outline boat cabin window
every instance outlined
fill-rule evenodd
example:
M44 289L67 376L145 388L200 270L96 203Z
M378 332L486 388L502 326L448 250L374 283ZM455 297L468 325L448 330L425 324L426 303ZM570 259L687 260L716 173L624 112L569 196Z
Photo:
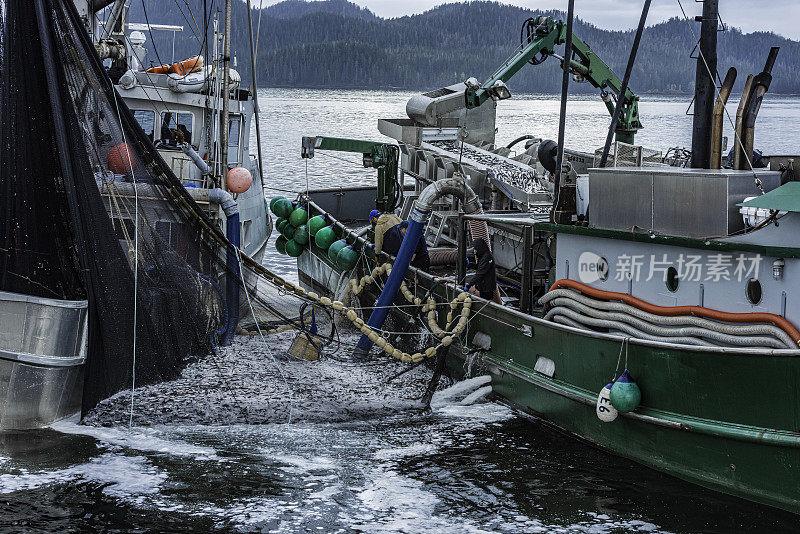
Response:
M134 117L145 133L152 141L154 140L155 120L155 112L147 110L134 110L133 113Z
M161 113L161 126L160 131L159 144L163 146L177 147L182 142L187 142L192 143L193 134L193 115L189 112L177 112L167 111Z
M228 147L228 159L229 163L240 163L239 148L242 125L242 120L241 116L231 116L229 120Z

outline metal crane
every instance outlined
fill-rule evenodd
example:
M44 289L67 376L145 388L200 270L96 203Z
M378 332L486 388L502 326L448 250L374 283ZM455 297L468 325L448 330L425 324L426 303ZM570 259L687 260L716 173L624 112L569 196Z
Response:
M520 48L491 76L482 85L473 79L466 81L465 104L467 109L477 108L488 99L502 100L512 96L505 83L527 64L539 65L550 56L558 58L563 62L564 58L555 53L555 47L566 42L566 24L549 17L528 18L522 26ZM620 97L622 82L613 72L591 49L589 45L573 34L572 39L572 57L569 61L573 77L578 81L587 81L593 86L601 90L601 96L612 116L617 102L623 102L615 132L616 141L632 144L636 132L643 127L639 119L638 106L638 97L626 88L624 99Z
M376 168L378 172L376 208L383 212L390 212L398 206L402 196L402 188L398 179L399 148L395 145L378 142L319 136L314 137L302 137L301 158L313 158L316 150L320 150L359 153L363 154L363 167L368 168Z

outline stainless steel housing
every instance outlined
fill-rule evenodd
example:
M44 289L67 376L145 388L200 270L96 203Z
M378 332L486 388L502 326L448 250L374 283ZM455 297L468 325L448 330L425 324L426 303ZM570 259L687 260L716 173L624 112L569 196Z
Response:
M43 298L7 292L0 292L0 430L16 430L38 428L80 412L81 405L87 345L87 301L69 301Z

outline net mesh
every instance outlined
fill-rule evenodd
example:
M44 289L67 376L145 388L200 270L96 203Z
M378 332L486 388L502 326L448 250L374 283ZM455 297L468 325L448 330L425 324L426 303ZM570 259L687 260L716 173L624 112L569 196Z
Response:
M662 152L656 150L616 141L610 147L607 166L614 167L635 167L661 165L662 161ZM603 148L595 150L593 166L598 167L602 158Z
M89 299L89 334L83 405L84 413L102 399L131 386L135 362L136 385L174 378L190 358L206 354L224 329L231 311L226 305L225 280L246 280L254 303L274 323L289 323L292 306L283 297L280 310L270 301L275 295L264 291L258 279L265 269L246 257L242 269L229 261L232 248L219 226L220 209L200 206L172 173L110 83L80 18L70 0L0 0L0 124L0 290L59 299Z

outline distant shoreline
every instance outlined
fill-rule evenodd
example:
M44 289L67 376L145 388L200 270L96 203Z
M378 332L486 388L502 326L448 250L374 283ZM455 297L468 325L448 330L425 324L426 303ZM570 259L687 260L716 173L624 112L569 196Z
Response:
M421 93L433 90L431 87L418 89L408 88L372 86L371 87L355 85L351 86L328 86L306 85L267 85L263 86L259 86L258 89L292 89L325 90L334 91L338 90L347 91L376 91ZM662 91L654 91L637 93L640 97L645 96L672 96L676 97L681 96L692 97L694 93L688 92L671 91L666 90ZM561 92L522 92L514 93L512 86L512 95L516 94L521 95L536 95L559 96ZM598 95L597 91L593 90L571 90L570 94L574 96L583 95ZM800 97L800 93L788 93L768 92L765 97L773 96L786 97ZM730 98L734 100L738 97L734 94Z

